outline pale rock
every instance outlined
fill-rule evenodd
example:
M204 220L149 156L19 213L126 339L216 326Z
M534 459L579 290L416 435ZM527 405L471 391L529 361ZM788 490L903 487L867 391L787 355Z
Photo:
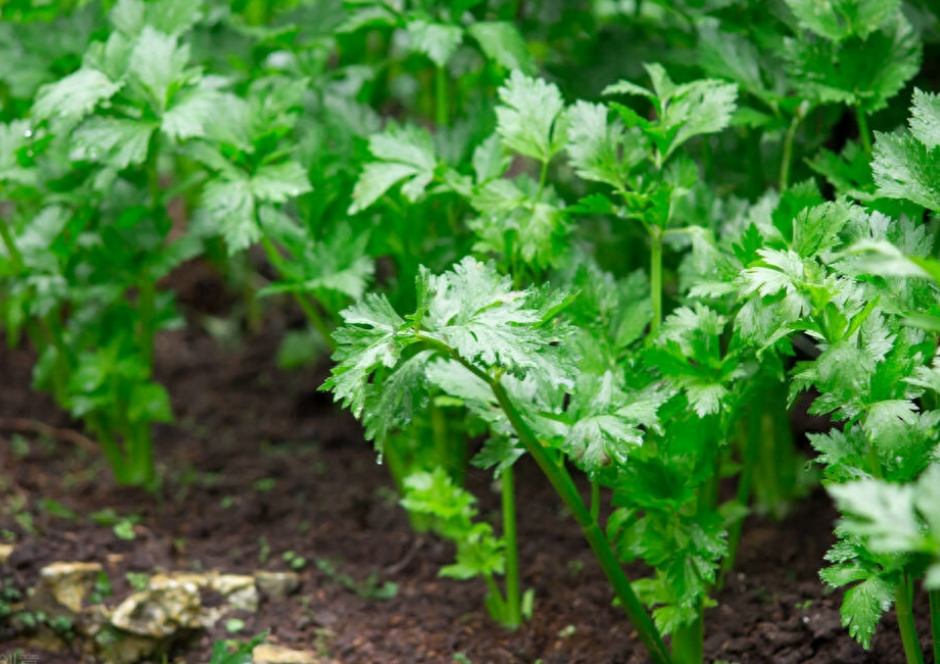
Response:
M298 574L294 572L281 572L263 571L259 570L254 573L254 577L258 588L261 592L270 597L281 598L289 596L296 592L300 586L300 578Z
M228 610L237 610L251 612L257 612L259 599L254 577L247 575L211 575L209 581L209 587L224 597L227 603L227 607L220 607Z
M113 612L111 622L116 628L140 636L158 638L170 637L182 629L197 629L203 626L201 619L204 611L200 599L200 585L192 578L199 575L179 575L171 577L166 575L157 575L149 579L146 590L135 593L123 601Z
M172 635L182 629L212 628L224 615L233 611L255 612L258 608L258 594L254 578L246 575L225 575L212 572L206 574L180 573L156 575L149 580L146 589L129 597L115 609L111 621L114 626L122 630L142 636L164 638ZM203 606L201 594L206 591L215 591L225 600L221 606L211 608Z
M93 589L98 576L102 571L102 567L99 563L57 562L42 568L40 572L40 580L30 604L53 614L64 608L74 614L81 613L84 599Z
M4 564L9 560L13 553L15 548L13 545L4 544L0 544L0 564Z
M252 664L319 664L319 660L312 652L308 651L293 650L279 646L266 644L262 644L255 647L252 653Z

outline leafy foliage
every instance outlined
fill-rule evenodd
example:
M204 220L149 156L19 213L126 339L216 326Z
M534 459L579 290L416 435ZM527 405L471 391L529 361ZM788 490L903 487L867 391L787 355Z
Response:
M909 610L915 581L937 590L936 474L940 393L936 350L940 324L940 272L933 214L940 211L940 113L935 76L937 12L929 3L915 0L813 0L640 3L521 3L496 0L346 0L219 3L125 0L101 4L63 1L5 5L0 44L0 320L12 345L27 341L37 350L34 379L100 443L119 482L155 487L153 424L173 422L173 396L156 380L161 334L189 321L229 344L268 328L285 330L278 364L299 369L331 349L335 365L325 387L358 418L388 464L414 527L455 542L458 557L442 574L486 582L490 614L511 628L532 611L532 595L521 591L513 467L526 454L543 471L586 537L655 664L699 664L704 616L732 565L748 511L783 515L813 476L820 476L844 515L822 579L844 590L843 619L851 635L868 647L884 612L895 606L910 662L917 662ZM230 321L175 293L190 260L221 275ZM503 516L499 538L465 484L467 462L499 478ZM791 438L787 406L799 400L826 424L809 433L816 471L807 473ZM631 582L618 563L636 560L651 572ZM274 327L264 325L267 310L291 307ZM913 89L908 127L896 129Z

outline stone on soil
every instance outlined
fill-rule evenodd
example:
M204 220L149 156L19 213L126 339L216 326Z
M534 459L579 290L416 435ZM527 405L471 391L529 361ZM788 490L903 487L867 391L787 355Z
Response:
M64 609L73 614L81 613L84 599L92 591L99 574L103 570L99 563L57 562L42 568L40 572L40 580L30 604L36 609L43 610L54 615L62 613Z
M298 574L294 572L285 572L255 571L254 578L260 591L269 597L278 598L286 597L296 592L300 586L300 578Z
M274 645L263 644L255 647L252 653L252 664L320 664L318 659L311 651L306 651L294 650Z
M246 575L196 574L181 573L168 575L156 575L149 580L145 590L134 594L121 603L114 612L111 619L112 625L124 631L143 636L164 638L186 629L212 628L225 614L234 611L256 612L258 607L258 596L254 578ZM204 607L201 596L203 591L213 591L221 595L224 601L219 607Z
M119 629L139 636L161 638L170 637L182 629L199 629L202 625L201 620L203 609L200 599L200 587L193 575L180 575L173 577L158 574L150 579L146 589L135 593L123 601L115 610L111 618L111 623Z

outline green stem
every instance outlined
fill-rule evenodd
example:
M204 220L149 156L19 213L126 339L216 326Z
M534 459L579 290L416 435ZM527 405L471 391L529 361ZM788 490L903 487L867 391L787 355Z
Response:
M249 330L252 335L258 335L263 328L263 313L260 301L257 295L257 290L254 288L248 275L245 275L241 289L246 309L246 320Z
M788 130L785 138L779 178L779 188L781 192L788 189L793 149L797 130L801 121L800 114L795 114Z
M748 129L747 134L746 145L747 149L748 179L748 195L751 200L756 200L763 193L765 184L761 146L762 129Z
M148 148L148 154L145 166L148 182L148 189L151 201L151 206L152 210L156 211L159 205L161 192L159 178L158 164L160 143L159 140L159 132L154 132L151 138Z
M895 604L897 620L905 653L907 664L924 664L923 654L921 650L918 637L912 609L913 599L912 582L908 575L904 572L897 592Z
M462 487L466 487L467 461L467 450L466 439L462 430L458 429L457 431L452 433L451 446L451 468L453 472L452 476L457 484Z
M584 504L573 481L552 459L523 419L498 379L491 378L470 363L463 363L473 372L488 382L497 400L526 449L542 470L580 526L629 619L637 631L649 654L655 664L671 664L670 657L658 630L641 602L634 592L605 535ZM458 355L455 359L464 362Z
M332 354L336 349L336 344L332 337L332 331L311 301L307 299L304 293L294 292L294 298L309 321L321 335ZM270 261L282 276L285 274L283 259L271 240L266 235L262 235L261 242Z
M760 436L763 411L753 405L748 411L747 417L746 438L742 452L742 468L739 476L736 497L737 502L741 505L747 506L749 502L754 478L755 466L760 448ZM725 576L733 570L735 564L737 552L743 531L743 519L739 519L733 523L730 529L728 539L728 555L723 559L722 570L718 585L719 589L723 587Z
M546 160L542 162L540 174L539 185L535 201L537 205L540 201L546 185L549 165L549 161Z
M436 116L436 123L438 127L442 127L449 126L448 88L447 79L447 70L445 66L439 65L436 68L435 82L436 100L435 106Z
M86 425L91 430L98 440L112 469L117 485L128 485L130 481L127 463L118 443L111 434L106 424L100 415L93 413L85 416Z
M429 402L429 409L434 447L437 465L443 468L452 476L448 440L447 424L442 410L435 402L433 396Z
M156 322L156 290L154 281L150 279L148 274L144 274L138 285L138 302L140 329L139 335L141 351L148 370L153 370L153 364L154 345Z
M872 145L870 132L866 113L860 106L856 106L855 109L858 128L861 143L867 154L872 155Z
M931 622L931 629L934 660L934 664L940 664L940 590L931 590L929 593L929 603Z
M6 248L16 274L20 274L24 269L25 266L22 254L16 244L6 220L0 217L0 235Z
M405 496L405 480L408 466L401 452L393 439L388 439L382 445L381 458L386 461L399 495ZM428 515L406 510L412 530L416 533L424 533L430 531L430 519Z
M662 230L655 226L650 228L651 249L650 270L651 294L653 314L650 331L651 336L655 335L661 325L663 316L663 284L662 269L663 255Z
M590 509L591 515L594 520L599 522L600 512L600 483L597 481L591 481L591 507Z
M52 380L54 397L61 407L67 407L68 401L68 386L70 371L70 355L63 341L55 332L48 319L55 315L55 310L45 318L33 319L27 319L27 327L37 349L41 348L43 344L55 348L56 354L53 370Z
M489 386L500 406L520 440L545 475L581 528L601 567L612 586L620 603L647 650L654 664L671 664L671 658L659 632L645 608L633 590L631 584L615 555L606 536L584 503L575 484L566 470L562 460L556 460L541 443L521 415L498 378L492 377L472 363L464 359L459 353L443 342L418 334L415 339L439 350L458 362Z
M148 421L144 421L133 426L131 446L128 451L129 465L129 483L135 486L151 488L154 476L154 469L152 445L152 424Z
M490 573L484 573L484 578L488 589L496 604L500 607L501 611L505 609L505 600L501 591L500 590L498 585Z
M40 319L40 329L47 342L56 349L56 360L54 369L55 375L54 382L59 393L57 397L61 405L66 406L68 401L68 384L72 369L75 365L76 359L64 341L64 334L59 321L59 309L55 308L44 318Z
M672 635L672 655L674 664L704 664L704 631L703 608L701 603L697 610L698 614L695 621L676 630Z
M502 486L503 538L505 542L506 562L506 596L507 610L504 625L513 630L522 624L522 614L519 561L515 503L514 470L511 466L504 470L501 476Z

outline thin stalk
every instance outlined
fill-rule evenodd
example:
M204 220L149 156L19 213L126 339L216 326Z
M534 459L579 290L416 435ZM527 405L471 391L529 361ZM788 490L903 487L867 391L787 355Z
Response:
M141 349L147 368L152 371L153 366L154 343L156 320L156 290L154 281L145 274L138 285L138 303L140 327L139 335Z
M670 656L658 630L634 591L602 530L583 503L576 487L567 474L552 459L523 419L498 379L491 378L469 363L465 364L486 380L514 429L530 454L542 470L580 526L623 608L655 664L671 664Z
M499 379L491 376L463 358L452 348L439 340L418 335L418 340L445 353L489 385L500 406L520 440L545 475L581 528L599 563L629 619L639 636L654 664L672 664L670 656L659 632L645 608L633 590L631 584L615 555L606 536L582 500L578 490L560 459L556 459L541 443L518 411Z
M152 423L144 421L134 426L131 448L128 452L129 462L129 479L131 484L149 488L154 477L154 470L152 446Z
M935 664L940 664L940 590L931 590L929 593L929 603L931 622L931 629L934 660Z
M400 451L393 441L389 440L384 443L382 447L381 458L386 461L399 495L405 496L405 480L407 469L407 464ZM426 533L430 528L430 520L429 515L412 512L406 510L412 530L416 533Z
M6 220L0 217L0 235L7 250L7 252L13 265L14 271L18 274L22 272L25 266L22 254L16 244Z
M263 327L262 309L256 291L247 275L243 280L242 294L246 309L246 319L249 331L254 335L259 334Z
M506 600L507 608L504 625L513 630L522 624L522 614L519 561L515 503L514 470L511 466L504 470L501 476L502 486L503 538L505 542L506 564Z
M696 609L696 618L691 624L681 627L672 634L672 655L674 664L704 664L704 602L700 601ZM707 481L699 487L699 492L697 498L697 511L700 516L713 513L717 506L720 484L720 455L716 453L713 465L713 471Z
M159 177L159 170L158 166L160 142L159 141L159 133L155 132L151 138L148 148L148 156L145 165L145 169L148 182L148 190L150 197L152 210L157 211L161 192Z
M736 497L737 502L742 505L747 506L749 502L754 478L755 466L760 447L760 440L762 417L762 411L758 408L756 417L753 407L748 413L744 447L742 454L742 468L739 476ZM743 531L743 519L739 519L732 524L728 537L728 554L724 559L722 565L722 572L719 579L718 588L723 587L725 577L734 568L738 548Z
M663 281L662 270L663 254L662 231L657 227L650 227L651 248L650 269L651 294L653 313L650 331L652 337L658 330L663 320Z
M537 205L540 201L546 185L549 163L548 159L542 162L540 174L539 185L535 201Z
M111 466L117 484L126 485L130 483L126 460L118 443L111 434L101 416L94 414L85 415L85 423L97 438Z
M294 298L306 316L309 322L316 328L323 338L331 353L337 349L330 328L319 313L313 303L303 293L293 292ZM283 275L283 259L271 240L266 235L262 235L261 243L267 255L273 266Z
M752 128L747 131L747 138L746 142L748 171L748 195L751 200L755 200L763 193L765 184L763 165L763 160L761 152L761 144L762 130Z
M785 137L784 146L779 178L779 191L784 191L788 188L790 173L793 149L797 130L801 121L800 114L795 114Z
M599 523L600 511L600 483L596 481L591 481L591 506L590 510L592 518Z
M436 404L432 397L429 402L429 410L434 447L437 464L448 472L452 476L451 468L447 426L443 411Z
M704 630L703 609L701 605L697 609L699 617L691 624L678 629L672 635L672 655L674 664L704 664Z
M44 344L54 347L56 352L52 378L54 397L60 405L65 406L68 398L68 385L70 369L69 356L63 342L55 336L51 327L45 318L37 319L27 319L26 324L29 334L38 350Z
M69 378L72 368L75 364L75 357L64 341L64 334L58 319L58 308L51 311L45 318L40 319L40 329L47 342L56 349L55 375L54 380L57 389L60 393L58 397L60 404L65 405L67 401Z
M858 104L855 108L857 124L861 143L867 154L872 155L872 147L871 136L868 123L867 114Z
M445 66L439 65L436 68L435 81L436 103L435 101L436 123L438 127L444 127L450 125L449 115L448 96L447 71Z
M924 664L923 654L920 647L912 609L913 599L912 581L906 573L902 577L900 585L897 592L895 604L897 621L901 635L907 664Z
M454 481L463 488L466 484L467 465L467 450L466 439L462 431L460 430L452 434L451 446L452 454L452 468Z
M505 600L501 591L493 576L489 573L484 573L484 578L490 593L500 608L505 608Z

